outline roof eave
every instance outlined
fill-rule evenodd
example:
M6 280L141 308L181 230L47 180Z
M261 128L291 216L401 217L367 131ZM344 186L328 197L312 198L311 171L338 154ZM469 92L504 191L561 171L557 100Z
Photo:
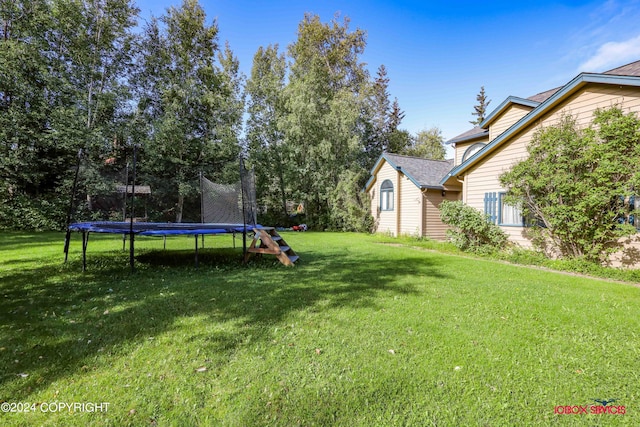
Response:
M369 191L372 185L376 178L376 174L380 167L383 159L387 161L388 162L389 161L384 158L384 153L380 155L380 156L372 168L370 172L371 175L369 179L366 183L364 189L364 191Z
M554 106L576 90L588 83L592 83L609 84L640 87L640 77L634 76L624 76L587 73L580 74L539 105L513 125L476 153L464 162L453 169L439 182L443 185L449 178L461 175L479 160L484 157L512 135L520 130L525 126L536 119L550 108Z
M501 113L507 109L510 105L514 104L523 105L528 107L535 108L540 104L539 102L514 96L509 96L495 109L486 117L484 121L479 124L480 127L484 128L490 125L490 123L499 117Z
M478 139L482 139L487 136L488 136L490 131L486 130L482 133L480 133L472 135L462 138L452 139L448 141L445 142L445 145L457 144L458 143L465 142L469 142Z

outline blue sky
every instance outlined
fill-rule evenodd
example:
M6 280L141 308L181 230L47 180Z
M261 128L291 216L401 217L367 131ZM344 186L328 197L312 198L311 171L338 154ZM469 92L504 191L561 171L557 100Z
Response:
M253 57L258 47L278 43L282 51L295 40L298 25L306 12L318 14L323 22L329 22L337 12L351 19L350 29L359 28L367 32L367 47L362 58L373 76L381 63L386 66L390 80L389 88L392 98L396 97L406 114L402 127L413 133L435 126L441 128L445 141L471 128L472 113L480 87L484 86L488 98L492 100L488 110L498 106L509 95L525 97L565 84L582 71L600 72L640 59L640 0L582 1L417 1L293 1L280 0L260 1L225 1L200 0L210 22L217 19L221 44L228 41L245 75L249 76ZM167 7L180 5L182 0L136 0L143 19L164 14Z

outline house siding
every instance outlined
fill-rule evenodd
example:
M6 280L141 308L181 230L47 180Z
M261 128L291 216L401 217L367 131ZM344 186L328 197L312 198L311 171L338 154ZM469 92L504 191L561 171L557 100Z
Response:
M402 174L399 176L400 198L399 203L400 209L398 213L402 217L399 217L399 234L418 236L422 236L422 196L421 191L412 181Z
M470 142L456 143L455 146L455 164L456 166L461 164L462 163L462 159L466 150L472 145L476 142L472 141Z
M383 233L390 233L395 236L397 233L397 218L399 206L398 199L400 193L398 183L398 172L385 161L381 166L376 175L376 180L372 185L369 193L371 197L371 211L374 217L376 224L376 231ZM394 210L390 211L380 211L380 187L387 178L393 183L394 189Z
M446 231L449 227L441 221L440 216L439 205L445 200L455 201L460 199L460 192L454 191L447 191L443 198L441 190L429 189L423 191L424 208L422 218L423 216L423 236L438 240L446 240Z
M494 120L489 127L489 141L493 140L518 121L529 113L532 109L531 107L527 107L515 104L511 104L496 120Z
M484 193L489 192L498 192L503 191L499 181L500 175L528 156L526 148L531 141L534 134L541 126L545 127L556 124L564 114L569 114L575 117L579 125L586 126L592 121L594 111L599 108L608 108L615 105L619 106L626 112L632 111L640 113L640 88L590 84L576 93L544 115L537 121L513 136L499 148L467 172L464 178L464 201L469 205L484 212ZM530 246L530 242L523 234L525 227L501 227L509 236L511 240L524 246Z
M471 146L477 143L481 143L485 144L489 142L488 136L484 138L481 138L466 142L468 141L455 144L455 152L454 161L455 161L454 165L456 166L462 164L462 159L467 149Z

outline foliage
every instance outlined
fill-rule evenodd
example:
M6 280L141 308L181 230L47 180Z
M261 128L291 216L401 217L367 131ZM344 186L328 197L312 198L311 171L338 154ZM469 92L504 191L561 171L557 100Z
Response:
M445 200L440 205L440 212L442 221L452 228L447 231L447 235L455 246L464 251L484 253L497 251L504 248L507 242L507 236L497 225L488 221L484 214L460 201L449 201Z
M121 209L115 201L114 186L131 180L133 146L138 147L136 183L151 186L150 211L153 220L198 220L198 173L218 182L235 182L238 178L238 157L241 152L256 169L259 203L284 218L288 202L304 204L309 225L322 229L366 229L362 210L367 206L359 192L371 167L383 151L400 153L413 144L413 136L399 128L404 116L397 99L391 100L387 70L381 65L375 79L371 79L362 57L366 44L366 31L349 29L349 18L322 23L319 17L308 13L299 24L297 40L282 54L277 47L260 48L254 59L254 70L247 84L229 44L220 47L218 25L207 18L198 0L185 0L135 30L139 23L134 0L0 0L0 165L2 218L18 217L28 210L35 219L33 227L64 227L66 218L65 203L53 203L49 209L38 201L63 199L61 190L70 191L78 150L84 151L78 190L78 211L86 215L73 219L120 217ZM246 93L248 100L246 139L241 142Z
M181 222L187 212L199 212L198 208L184 209L198 200L198 176L201 171L210 179L230 182L238 179L237 161L239 150L238 138L244 105L241 91L242 79L238 73L238 64L228 45L221 53L217 42L218 28L216 24L207 24L205 12L196 0L185 0L179 8L171 7L160 19L161 23L154 19L147 25L142 41L137 79L140 83L139 112L150 127L147 135L142 135L142 141L133 141L144 145L144 160L140 181L152 185L155 204L161 208L166 218ZM199 220L196 214L184 218L191 220Z
M0 212L0 229L5 230L49 230L60 229L65 219L63 213L66 207L61 198L50 195L36 199L30 198L22 194L16 194L0 200L3 206Z
M444 139L441 130L437 127L433 127L430 129L424 129L417 134L411 146L405 149L402 153L410 156L436 160L445 160L446 150L444 146Z
M78 149L83 147L90 161L86 166L98 178L113 145L118 141L128 108L128 93L124 84L130 65L132 33L137 9L127 0L83 2L59 0L47 1L21 1L0 1L1 38L0 43L0 155L0 175L6 184L2 198L14 201L4 204L2 208L4 217L19 216L25 208L36 218L37 227L48 226L56 228L64 226L64 210L50 209L36 200L54 200L60 196L59 189L69 185ZM105 183L101 180L82 180L84 194L94 195Z
M346 169L341 175L339 183L330 196L330 201L331 227L333 230L344 231L373 232L374 219L371 213L371 203L368 193L361 191L360 183L363 177Z
M299 26L297 40L287 49L292 60L289 82L284 92L286 113L277 124L283 130L289 167L285 177L292 190L292 198L297 202L303 202L309 225L321 229L331 227L330 200L334 189L339 185L342 170L357 170L359 166L357 162L363 146L362 138L357 130L365 100L365 91L368 75L359 58L366 44L364 30L349 31L349 20L338 21L337 17L329 24L323 24L317 16L307 14Z
M555 125L537 130L528 149L529 157L517 164L509 171L502 175L501 182L509 190L507 201L522 204L525 213L537 219L542 226L534 227L530 230L537 246L549 253L564 257L585 258L589 261L600 262L609 254L620 249L618 241L623 236L635 234L635 227L628 223L635 213L631 203L640 178L637 166L640 161L640 147L637 143L640 137L640 119L633 113L625 114L618 106L603 110L596 110L592 123L585 129L578 127L575 117L565 116Z
M477 126L485 120L487 112L488 105L490 104L491 100L487 100L485 90L483 85L480 91L476 96L476 100L478 104L474 106L474 112L471 114L478 117L474 120L469 122Z
M391 104L388 88L390 80L385 66L381 65L378 69L375 80L368 87L370 94L366 106L368 114L364 121L365 128L364 135L365 143L363 167L367 170L371 169L382 153L387 152L401 154L412 142L412 136L406 131L398 129L405 115L401 109L396 97Z
M270 214L276 213L269 224L285 224L288 216L287 203L291 189L285 181L285 170L289 168L288 161L287 147L284 142L284 132L278 128L278 122L282 119L284 114L283 93L287 68L284 54L278 53L278 45L265 47L260 47L254 56L252 69L250 78L247 82L246 91L248 98L248 116L246 126L246 149L248 156L248 164L254 167L256 178L256 191L259 198L259 204Z

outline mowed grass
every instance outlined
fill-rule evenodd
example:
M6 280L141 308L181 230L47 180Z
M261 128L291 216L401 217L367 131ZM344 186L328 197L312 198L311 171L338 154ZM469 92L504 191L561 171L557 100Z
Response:
M0 425L196 426L329 425L354 426L418 425L457 426L640 425L640 289L630 284L608 282L384 243L380 237L352 233L286 233L284 237L301 257L295 268L286 268L267 256L242 267L240 241L233 250L231 236L207 237L198 270L193 266L193 237L169 238L166 252L161 239L137 239L137 271L131 274L120 237L90 235L87 272L81 272L80 235L74 235L68 264L63 264L62 233L8 233L0 241L0 402L34 404L28 413L0 412ZM617 400L608 406L625 406L625 414L555 415L555 406L598 406L594 399ZM85 409L50 411L54 402L85 404ZM86 403L108 403L107 410L88 412Z

